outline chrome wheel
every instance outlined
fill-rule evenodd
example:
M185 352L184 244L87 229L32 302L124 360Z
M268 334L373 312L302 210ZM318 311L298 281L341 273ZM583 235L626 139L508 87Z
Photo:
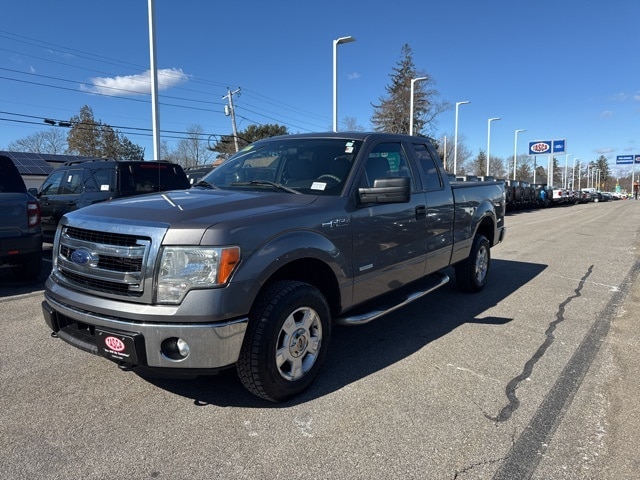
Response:
M291 313L283 324L276 342L276 363L280 376L289 381L298 380L311 370L316 361L322 340L322 327L320 318L316 311L307 307L302 307Z
M489 265L489 248L484 244L482 244L478 251L475 262L475 268L474 270L475 280L477 284L483 284L485 280L488 271Z

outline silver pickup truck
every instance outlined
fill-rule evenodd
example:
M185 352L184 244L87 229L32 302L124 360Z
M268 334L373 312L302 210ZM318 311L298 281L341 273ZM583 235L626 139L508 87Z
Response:
M490 264L490 249L504 239L505 190L502 181L451 182L428 138L378 133L323 133L275 137L250 144L187 190L166 192L92 205L63 216L55 236L52 273L47 281L43 306L45 321L56 336L79 348L117 362L123 369L140 368L186 375L209 374L234 365L242 382L251 393L276 402L290 397L308 388L320 369L328 348L333 324L363 324L419 298L449 281L448 267L453 266L458 287L476 293L486 285Z

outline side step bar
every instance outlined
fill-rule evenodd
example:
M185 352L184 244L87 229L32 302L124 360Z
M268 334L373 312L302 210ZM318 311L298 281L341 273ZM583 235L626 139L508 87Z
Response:
M347 316L335 318L335 322L340 325L359 325L367 323L396 310L408 304L421 298L439 288L443 286L449 282L449 276L439 271L427 278L431 281L427 284L421 283L419 289L408 293L401 297L398 302L394 302L391 306L381 308L378 306L372 310L363 312L353 314L349 311Z

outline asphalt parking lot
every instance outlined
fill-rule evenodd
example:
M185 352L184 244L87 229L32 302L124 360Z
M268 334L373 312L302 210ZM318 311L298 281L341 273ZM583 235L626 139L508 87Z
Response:
M109 361L77 350L50 336L40 311L44 276L33 284L21 284L3 276L0 285L0 309L4 323L0 356L1 405L0 470L6 479L188 478L279 479L326 478L355 479L381 478L452 479L516 478L557 479L628 479L637 478L640 422L637 406L640 340L637 325L640 306L639 251L640 202L612 202L509 214L507 240L494 249L490 283L480 295L462 294L452 285L372 323L358 327L336 327L327 362L316 383L300 397L282 404L272 404L248 395L233 373L184 381L151 378L121 371Z

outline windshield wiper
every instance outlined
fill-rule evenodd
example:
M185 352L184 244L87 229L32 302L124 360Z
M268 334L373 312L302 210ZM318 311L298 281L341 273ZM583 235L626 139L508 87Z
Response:
M294 194L300 194L302 193L294 189L288 187L282 184L266 180L254 180L247 182L236 182L230 183L230 186L245 186L258 185L269 186Z
M206 181L202 180L199 181L192 186L195 187L201 187L209 189L219 189L216 186Z

